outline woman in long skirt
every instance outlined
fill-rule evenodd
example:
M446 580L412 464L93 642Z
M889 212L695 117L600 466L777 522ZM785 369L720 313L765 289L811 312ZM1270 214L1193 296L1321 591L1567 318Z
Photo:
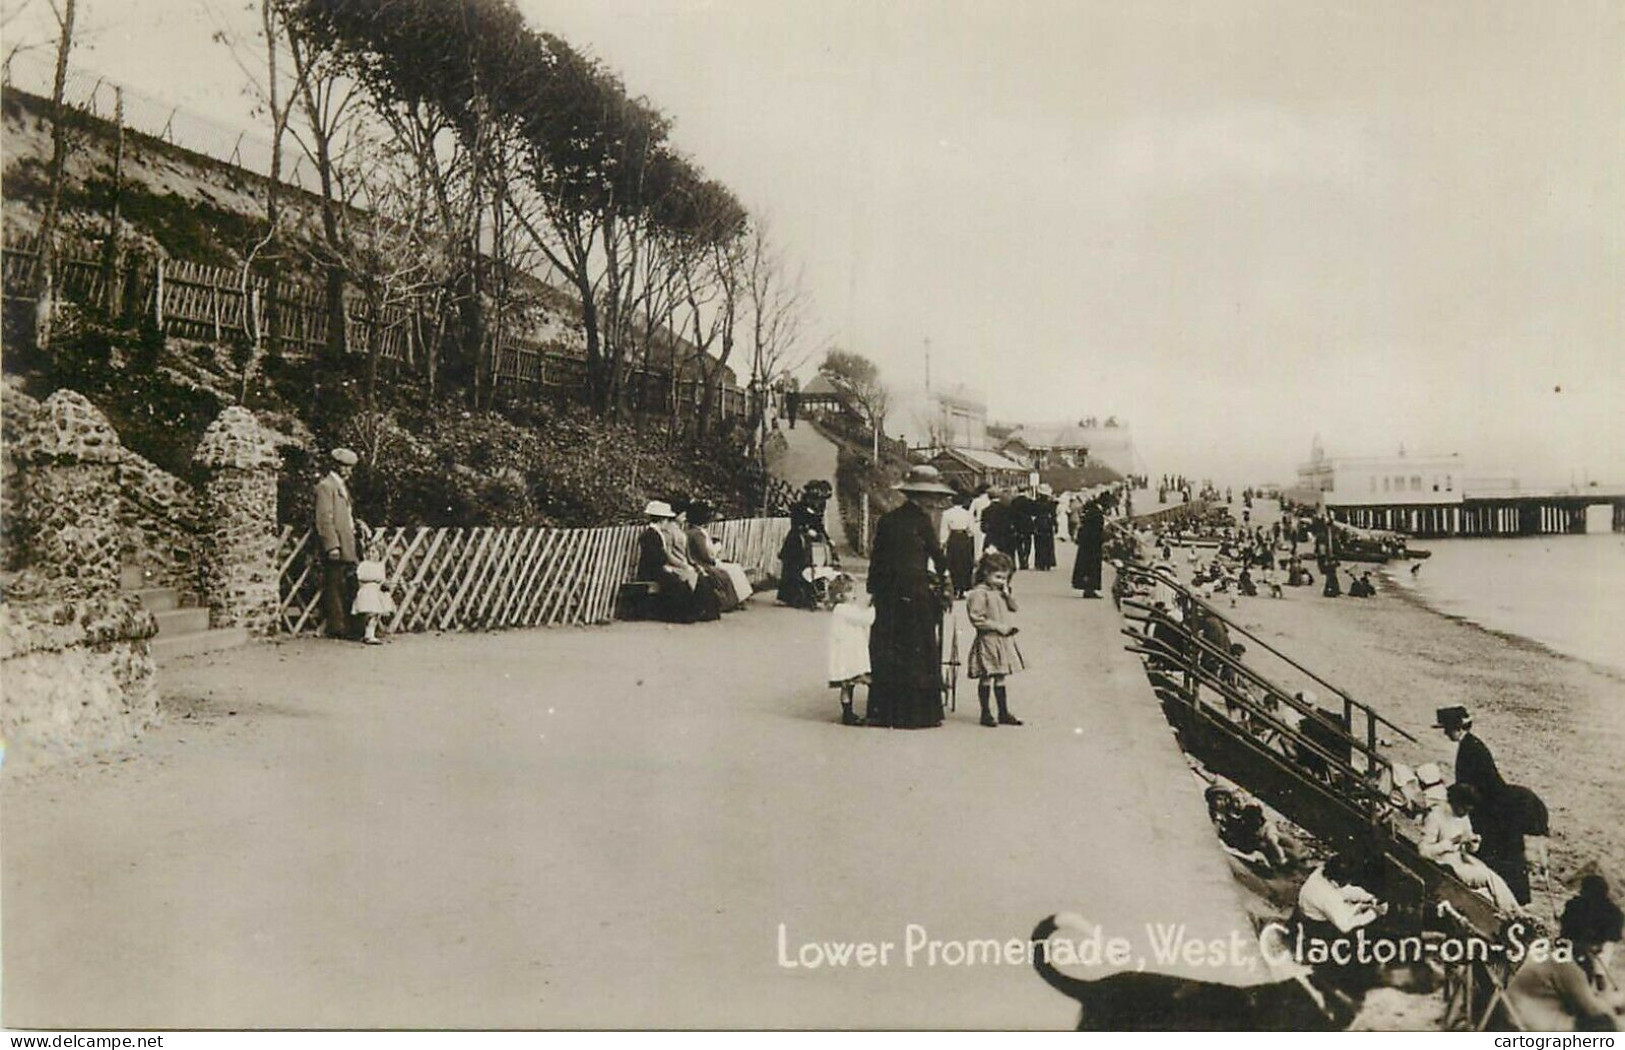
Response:
M1071 582L1074 589L1083 591L1086 598L1098 598L1102 579L1102 551L1104 527L1104 517L1098 501L1091 501L1085 508L1082 515L1077 540L1077 553Z
M871 678L866 725L897 728L938 727L942 721L941 649L936 636L943 610L932 583L931 566L940 570L947 565L929 509L945 505L954 491L941 483L934 468L915 467L906 481L897 487L909 500L877 521L868 581L876 616L870 635Z
M956 597L963 597L973 584L976 522L970 507L971 497L965 493L956 497L955 504L943 512L941 525L949 574Z

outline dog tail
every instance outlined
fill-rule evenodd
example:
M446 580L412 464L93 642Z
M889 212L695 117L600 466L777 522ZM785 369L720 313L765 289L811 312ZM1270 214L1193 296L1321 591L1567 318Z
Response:
M1033 946L1033 965L1039 976L1054 989L1083 1005L1087 1002L1092 982L1073 977L1058 970L1049 959L1048 941L1061 928L1089 931L1094 925L1079 917L1068 913L1046 917L1032 930L1031 939Z

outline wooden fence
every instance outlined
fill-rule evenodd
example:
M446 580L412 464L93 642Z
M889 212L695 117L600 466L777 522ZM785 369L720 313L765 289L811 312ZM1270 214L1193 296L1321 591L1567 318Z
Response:
M529 527L413 528L394 527L380 530L397 609L386 623L390 631L473 630L607 622L614 617L617 592L634 574L637 539L644 525L575 529ZM289 633L314 632L322 627L319 554L312 532L284 527L278 541L279 596L278 627ZM790 525L787 518L755 518L714 522L709 528L719 543L721 559L741 564L754 582L776 575L778 552Z
M274 312L276 349L291 358L312 355L325 345L329 321L324 290L303 280L282 279L274 289L267 274L251 273L245 291L239 270L130 253L116 273L95 258L89 245L65 244L58 262L59 295L65 300L91 305L121 317L150 316L168 335L195 340L271 342ZM504 331L492 357L495 383L584 392L589 384L586 359L552 345ZM375 317L365 303L352 296L346 300L346 346L361 354L377 340L381 358L422 370L426 355L418 343L416 316L404 308L388 307ZM699 382L685 378L673 389L670 372L652 368L636 368L628 379L634 407L654 411L674 396L679 406L698 405L702 391ZM21 233L7 239L0 267L0 282L8 299L31 300L38 261L37 236ZM714 407L719 418L744 417L750 409L746 392L724 382Z

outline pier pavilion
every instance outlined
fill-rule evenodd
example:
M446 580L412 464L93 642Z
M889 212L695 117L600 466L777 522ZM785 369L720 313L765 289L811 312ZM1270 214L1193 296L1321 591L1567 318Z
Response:
M1403 532L1420 537L1459 537L1579 534L1586 533L1589 506L1612 505L1612 531L1625 532L1625 487L1526 488L1513 478L1473 476L1460 455L1413 455L1401 450L1397 455L1382 457L1328 457L1317 437L1309 461L1298 468L1299 486L1290 495L1302 502L1315 503L1338 520L1354 526Z

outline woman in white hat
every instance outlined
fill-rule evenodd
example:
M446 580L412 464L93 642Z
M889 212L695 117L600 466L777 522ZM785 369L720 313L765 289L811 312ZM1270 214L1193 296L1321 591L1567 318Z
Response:
M935 517L955 494L934 468L919 465L895 488L906 497L906 502L877 521L867 587L873 598L875 619L870 636L871 676L866 725L899 728L938 727L942 722L941 653L936 634L943 612L932 572L946 573L947 561L938 539Z
M657 583L661 618L670 622L691 623L695 620L695 588L699 573L689 561L686 552L687 538L676 524L676 513L668 502L654 499L646 505L645 512L649 524L639 538L639 555L636 579Z

